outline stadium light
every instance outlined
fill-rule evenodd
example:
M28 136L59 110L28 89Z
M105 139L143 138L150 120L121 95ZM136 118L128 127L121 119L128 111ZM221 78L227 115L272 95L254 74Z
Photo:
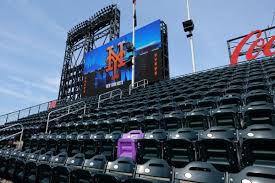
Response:
M194 24L191 18L190 13L189 0L186 0L187 12L187 21L184 21L183 23L184 31L187 32L188 32L187 37L188 39L189 37L191 50L192 62L192 69L193 73L196 72L195 55L194 51L193 36L192 32L194 29Z

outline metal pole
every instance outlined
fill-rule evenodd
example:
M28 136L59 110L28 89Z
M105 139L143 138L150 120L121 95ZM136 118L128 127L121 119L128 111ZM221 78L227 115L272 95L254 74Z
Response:
M133 25L132 38L133 50L132 65L132 83L131 83L133 88L134 88L135 78L135 12L136 6L134 2L133 5Z
M196 71L195 57L194 50L193 40L192 36L189 38L190 42L191 51L192 61L192 70L194 74Z
M187 6L187 17L189 21L191 18L190 13L189 0L186 0Z
M192 69L193 73L196 72L195 56L194 49L193 38L191 35L189 38L191 50L192 62ZM187 4L187 17L189 21L191 18L190 13L189 0L186 0Z

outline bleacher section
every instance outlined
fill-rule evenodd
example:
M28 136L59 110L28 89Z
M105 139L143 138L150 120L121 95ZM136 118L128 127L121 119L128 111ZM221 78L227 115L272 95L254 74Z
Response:
M97 109L97 97L82 99L88 104L85 116L82 111L59 118L63 111L58 112L52 117L57 119L50 123L49 133L45 135L46 122L49 111L22 119L5 125L20 123L24 124L25 130L23 139L24 143L21 150L16 150L12 143L19 138L9 139L1 142L0 159L0 177L19 183L26 182L30 183L69 182L77 183L100 182L107 183L120 182L137 183L141 182L150 183L172 182L177 183L191 182L208 183L270 183L275 182L275 111L274 102L275 80L275 58L271 58L242 63L235 66L228 66L188 75L152 84L145 88L134 90L130 96L126 90L122 98L103 103L101 108ZM10 129L1 133L2 136L14 133L17 129Z

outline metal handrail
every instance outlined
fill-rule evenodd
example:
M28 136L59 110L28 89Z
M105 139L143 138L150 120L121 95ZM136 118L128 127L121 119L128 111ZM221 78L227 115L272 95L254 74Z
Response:
M2 141L11 137L15 136L19 134L21 134L20 137L19 141L20 141L21 144L23 136L24 130L24 128L22 124L20 123L18 123L13 125L0 129L0 132L5 130L8 129L9 129L16 126L20 126L21 127L21 131L11 135L5 137L0 139L0 141Z
M14 121L16 121L22 118L23 118L27 117L31 115L38 114L41 112L49 110L49 104L54 101L58 102L65 101L67 100L63 99L60 99L62 100L53 100L39 104L32 106L28 107L18 110L4 114L1 114L0 117L1 120L0 123L4 123L5 124L11 121L7 121L9 120L10 116L15 116ZM22 112L27 112L26 115L21 117ZM33 109L38 109L33 113L31 113ZM44 108L45 107L47 108ZM2 120L3 119L5 120Z
M87 105L85 101L82 101L66 106L53 111L49 112L47 119L45 134L49 133L48 132L49 122L50 122L57 119L61 118L73 113L77 112L81 110L85 110L83 111L84 115L86 113L86 109ZM58 117L51 119L50 118L51 114L52 114L59 111L64 110L64 109L68 109L67 113ZM70 111L70 108L73 106L75 106L82 103L84 103L84 107L81 108L73 111Z
M98 108L100 108L100 103L113 98L117 96L120 96L120 100L122 97L122 90L120 89L117 89L110 91L99 95L98 104ZM103 99L102 98L101 100L102 96L108 95L107 94L111 95L107 98ZM117 91L118 91L119 91L119 93L114 95L112 94Z
M148 85L149 81L146 79L142 79L144 80L141 80L137 82L135 82L133 86L132 84L130 85L129 86L129 95L131 95L131 91L135 89L143 86L144 88ZM143 83L140 85L138 84Z

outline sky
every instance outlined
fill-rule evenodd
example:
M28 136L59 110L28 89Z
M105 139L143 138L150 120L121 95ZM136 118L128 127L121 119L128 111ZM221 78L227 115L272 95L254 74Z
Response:
M82 21L86 20L99 10L104 7L113 3L117 3L121 11L121 35L124 35L131 31L132 19L132 0L126 0L25 0L1 0L0 5L0 114L10 112L51 100L56 99L58 95L59 85L64 55L67 32L73 27ZM198 71L229 64L228 52L226 42L229 39L242 35L247 34L254 30L266 28L272 21L272 17L275 11L275 4L273 0L190 0L191 16L195 24L194 41L197 69ZM158 19L163 20L168 26L169 55L171 76L176 76L191 73L192 67L189 42L182 28L182 22L187 19L186 5L185 0L137 0L137 16L138 26L141 27Z

